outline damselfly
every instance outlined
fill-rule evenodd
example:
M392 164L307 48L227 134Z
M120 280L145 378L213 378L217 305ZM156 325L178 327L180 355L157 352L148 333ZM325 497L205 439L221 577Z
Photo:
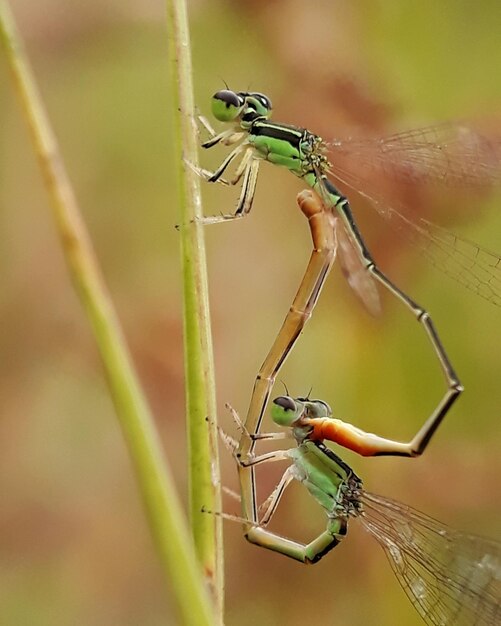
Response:
M400 502L365 491L361 480L350 467L322 442L326 438L367 456L382 455L408 455L412 446L372 435L333 417L330 407L324 401L282 396L273 401L272 414L273 422L289 430L276 433L249 434L232 408L234 418L246 437L254 440L281 439L292 435L297 444L294 448L245 457L239 456L237 442L222 432L222 438L233 453L241 470L270 462L286 460L290 463L274 490L262 506L264 512L256 521L226 516L245 523L247 539L253 543L305 563L317 563L346 536L350 520L358 520L382 547L401 586L425 622L434 626L492 626L501 624L501 544L495 541L459 532ZM299 543L267 529L287 486L294 480L303 484L326 513L327 529L309 543ZM429 441L434 426L428 423L415 438Z

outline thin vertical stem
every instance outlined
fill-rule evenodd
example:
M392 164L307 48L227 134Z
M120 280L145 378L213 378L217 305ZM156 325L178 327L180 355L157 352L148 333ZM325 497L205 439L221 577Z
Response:
M178 165L181 251L184 305L184 336L187 420L189 448L190 508L192 528L197 552L205 573L211 583L216 610L221 617L223 613L223 562L222 517L203 513L204 507L214 511L221 511L221 500L217 443L215 382L211 333L206 258L203 227L197 219L202 216L202 209L199 178L186 163L198 164L198 133L195 115L189 30L185 0L167 0L167 15L171 62L171 88L175 103L176 117L176 160Z
M214 623L210 606L170 470L166 462L150 411L139 384L116 314L97 264L93 248L78 207L75 196L39 93L11 12L6 2L0 0L0 36L29 127L34 147L50 199L64 255L76 290L93 329L118 417L131 457L150 526L162 565L173 588L184 624L210 626Z

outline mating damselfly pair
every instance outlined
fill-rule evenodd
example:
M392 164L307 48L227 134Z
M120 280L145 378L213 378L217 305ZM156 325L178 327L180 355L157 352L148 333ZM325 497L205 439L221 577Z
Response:
M331 155L349 151L349 143L339 141L328 143L306 129L270 121L271 101L263 94L225 90L215 93L211 108L216 119L231 126L217 135L205 121L211 138L202 144L206 149L218 145L236 145L215 172L199 171L208 181L228 184L223 175L234 159L241 158L230 184L242 183L242 189L235 213L204 219L208 224L245 216L251 210L260 162L265 160L288 169L313 189L299 194L298 203L309 224L313 241L311 258L294 301L279 333L256 378L249 409L235 454L239 462L243 517L250 540L294 557L296 548L280 548L283 538L262 533L263 520L258 514L254 466L271 456L254 454L255 442L260 438L259 429L276 376L311 314L337 253L349 283L371 312L379 311L378 294L372 279L376 279L403 303L422 326L439 361L447 386L444 396L418 433L407 445L375 436L362 438L364 445L370 443L374 447L354 449L369 456L380 454L416 456L422 453L446 414L461 392L462 386L447 356L428 312L397 287L376 265L354 220L348 200L328 178L337 178L371 201L376 210L422 251L429 260L474 291L495 304L501 304L501 258L471 242L461 239L421 218L411 219L386 202L384 196L367 191L356 177L343 166L331 167ZM367 143L374 159L384 159L389 174L397 165L406 164L408 172L425 180L474 186L490 185L501 181L501 141L488 138L463 125L443 124ZM427 578L414 573L406 560L402 561L409 578L399 569L400 548L392 550L391 530L387 526L388 540L386 550L400 581L424 618L431 624L476 623L467 616L477 615L480 624L499 620L499 589L489 591L485 600L487 610L482 609L483 585L469 595L458 590L468 588L455 582L453 591L441 566L432 572L436 585L425 589ZM288 455L295 470L285 474L278 488L278 494L294 477L302 481L326 510L317 483L339 486L337 466L347 468L318 442L326 438L346 446L346 438L306 434L290 422L299 451ZM472 550L472 558L459 557L479 576L484 556L489 565L489 585L500 577L499 544L473 538L478 542L479 552ZM341 503L341 518L347 518L359 511L357 489L349 489L354 495ZM338 533L329 528L313 551L315 561L324 554L327 543ZM310 476L305 470L305 455L318 465ZM343 526L333 508L328 515L338 530ZM376 500L360 496L369 512ZM458 549L457 542L451 541L447 552L452 560L449 548ZM413 539L410 550L421 548ZM469 621L459 621L461 612L468 617ZM449 609L448 600L452 593L455 599ZM356 148L363 159L362 142ZM277 452L273 460L285 458ZM278 505L279 495L271 501Z

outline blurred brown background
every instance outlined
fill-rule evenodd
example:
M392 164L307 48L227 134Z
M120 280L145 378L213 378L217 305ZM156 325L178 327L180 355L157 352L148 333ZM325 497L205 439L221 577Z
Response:
M135 485L92 338L70 284L54 232L46 196L4 62L0 56L0 496L0 624L158 626L176 623L172 600L165 587L144 520ZM59 0L16 0L12 4L111 291L175 473L180 494L186 494L186 475L179 255L172 120L163 2L105 0L70 3ZM366 132L385 133L450 118L486 119L500 112L501 8L499 1L439 3L255 0L236 2L197 0L190 3L196 97L201 113L210 114L210 96L227 82L234 90L261 90L273 99L275 119L305 126L327 138ZM501 312L425 265L361 201L353 201L374 257L397 283L431 311L445 345L467 391L446 420L422 459L361 459L343 452L371 490L403 500L451 525L495 537L499 530ZM336 416L385 436L409 439L437 404L445 388L435 359L417 323L384 293L384 315L375 321L363 311L335 268L312 321L280 376L295 396L309 392L331 403ZM255 374L290 304L310 251L309 233L293 198L302 185L285 171L265 165L261 171L254 208L248 220L206 229L219 403L223 425L231 427L222 406L228 400L244 414ZM315 567L305 567L245 543L238 524L226 523L227 623L232 625L325 623L348 625L421 623L396 581L380 548L355 525L342 545ZM436 220L491 249L501 250L500 195L459 203L457 194L439 204ZM276 528L301 540L311 537L325 525L323 515L299 487L285 497ZM230 211L237 195L223 187L204 185L206 214ZM223 454L223 477L227 485L236 486L233 462ZM201 155L206 168L219 164L224 152ZM261 475L263 494L272 487L276 472Z

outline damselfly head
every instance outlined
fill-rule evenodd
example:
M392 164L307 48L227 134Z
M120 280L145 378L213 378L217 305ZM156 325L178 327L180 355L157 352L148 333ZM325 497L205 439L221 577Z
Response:
M235 92L228 89L217 91L212 98L211 106L214 117L218 120L224 122L238 121L244 125L249 125L257 119L267 119L271 116L272 108L271 100L264 94L257 92Z

